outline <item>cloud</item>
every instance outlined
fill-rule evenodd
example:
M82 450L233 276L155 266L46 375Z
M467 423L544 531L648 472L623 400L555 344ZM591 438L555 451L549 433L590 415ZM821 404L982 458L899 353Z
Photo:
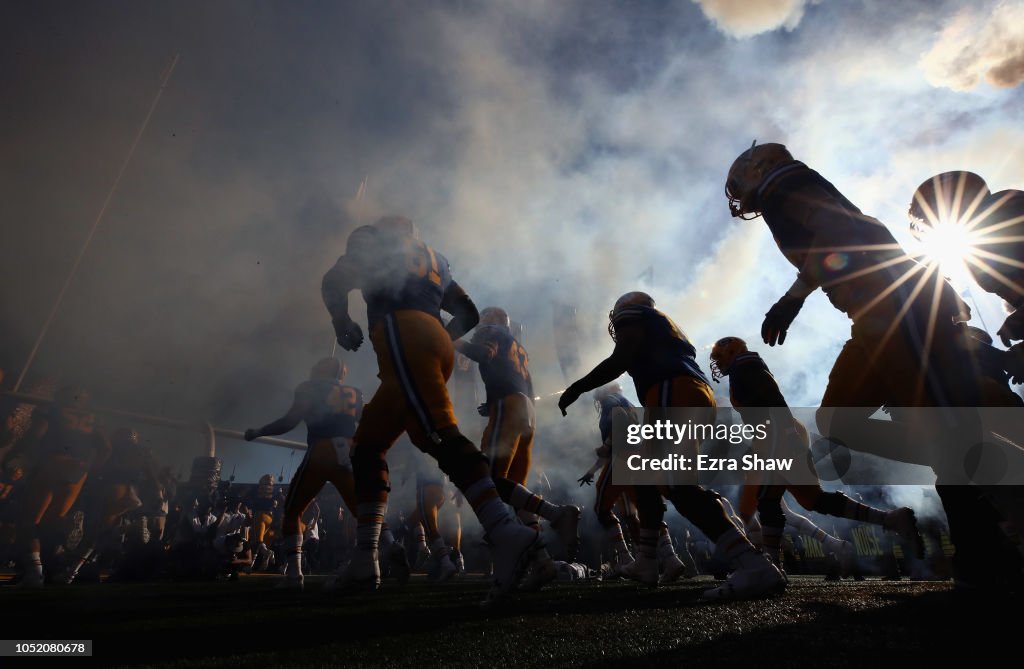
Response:
M781 28L792 30L799 24L804 14L805 7L811 4L816 4L818 0L694 0L701 8L707 18L714 22L717 28L727 34L737 38L749 37Z
M1002 2L991 11L975 8L962 10L948 21L930 50L921 57L920 66L932 86L949 88L955 91L967 91L975 89L982 80L997 88L1014 88L1024 81L1024 2Z

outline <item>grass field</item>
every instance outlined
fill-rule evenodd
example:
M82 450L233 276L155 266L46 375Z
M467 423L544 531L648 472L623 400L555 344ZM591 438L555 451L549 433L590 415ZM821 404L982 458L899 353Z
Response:
M236 582L84 585L25 592L12 586L0 586L0 607L5 612L1 639L94 639L94 662L107 666L198 667L317 667L400 666L439 667L665 666L836 667L944 660L952 643L974 643L977 628L1001 638L1022 631L1019 623L1002 617L1007 607L1020 611L1021 599L1005 595L997 603L954 593L948 583L864 581L824 582L819 577L793 578L786 595L765 601L699 604L699 594L712 583L704 578L650 591L625 582L559 583L539 593L520 595L499 611L485 615L478 606L487 582L473 577L436 587L416 578L405 587L392 586L375 595L342 598L321 591L322 578L310 577L305 593L275 591L276 577L252 576ZM78 660L56 659L71 666Z

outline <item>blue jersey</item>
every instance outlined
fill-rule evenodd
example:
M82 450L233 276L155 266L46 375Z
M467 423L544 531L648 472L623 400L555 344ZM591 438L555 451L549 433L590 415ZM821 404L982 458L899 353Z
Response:
M642 331L642 344L629 364L627 371L633 379L638 397L643 398L650 387L667 379L682 375L688 375L704 382L709 383L695 358L696 350L683 331L666 315L654 308L636 305L622 309L614 320L614 327L639 327Z
M367 305L368 324L371 330L390 313L401 310L418 310L434 316L440 322L440 313L445 294L453 284L448 262L444 257L420 240L410 237L404 237L395 241L393 246L378 253L366 261L362 274L361 289Z
M303 382L296 388L296 400L304 403L309 408L303 418L307 426L307 442L311 445L319 439L340 437L353 438L363 407L363 398L360 390L351 386L344 385L335 380L317 379Z
M472 344L486 347L493 352L493 357L479 362L480 373L485 386L487 402L497 401L511 394L520 393L532 399L533 395L532 381L530 377L527 352L506 328L492 325L484 325L477 328L471 341Z
M599 426L602 442L605 444L610 443L612 435L614 409L621 408L627 411L635 411L635 408L629 400L620 394L615 394L603 398L600 403L601 407L601 411L599 421Z

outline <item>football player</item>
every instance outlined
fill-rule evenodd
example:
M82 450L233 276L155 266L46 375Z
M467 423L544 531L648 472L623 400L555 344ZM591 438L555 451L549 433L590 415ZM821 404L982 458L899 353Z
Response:
M371 226L358 227L348 238L346 253L323 278L322 297L331 317L339 345L348 350L357 350L363 342L362 329L348 314L348 292L359 289L366 303L370 338L377 357L381 384L366 408L353 440L353 462L358 508L357 549L342 586L379 588L378 543L390 488L386 454L400 435L406 431L415 445L434 459L469 502L492 543L494 556L494 586L488 603L508 593L519 580L531 552L540 547L537 533L519 524L499 496L485 456L460 432L446 386L454 365L454 343L477 324L480 315L466 292L452 278L446 258L417 238L412 222L402 217L384 217ZM442 310L454 316L446 326L439 317Z
M626 543L620 520L613 511L616 503L622 500L621 506L636 506L636 497L633 486L616 486L611 482L612 428L614 417L636 424L640 422L640 418L632 404L623 394L621 385L616 381L595 390L593 395L595 407L599 415L599 428L603 444L596 450L597 462L578 482L582 485L592 483L596 472L600 470L596 488L595 513L616 556L615 575L635 560ZM686 567L676 552L669 533L667 524L663 522L659 530L657 553L661 575L659 579L661 583L673 582L686 572Z
M766 438L752 440L753 449L805 459L809 446L809 436L804 425L793 416L774 377L761 357L755 352L749 351L745 341L737 337L725 337L714 343L710 356L712 378L717 382L724 377L729 377L729 400L747 425L765 425ZM879 510L856 501L840 492L824 492L820 485L799 485L781 480L774 482L761 477L762 472L751 472L741 494L739 514L744 523L750 525L756 511L759 516L763 551L779 566L784 528L787 521L783 499L787 491L806 509L827 515L881 525L885 529L896 532L917 548L919 559L923 557L923 543L917 531L915 514L911 508L903 507L888 511ZM842 545L832 544L838 559L842 560Z
M486 403L480 407L480 413L489 417L482 439L482 451L490 461L490 473L501 498L515 509L523 524L540 533L538 517L548 521L561 538L570 562L575 558L579 543L578 528L581 511L577 506L552 504L526 487L531 465L532 447L536 424L532 382L526 350L511 333L511 321L506 311L498 307L487 307L481 313L480 321L470 342L460 340L455 343L456 349L478 364L486 392ZM545 548L534 553L534 562L522 588L534 591L557 576L556 566Z
M19 528L20 541L26 542L28 555L21 584L27 587L43 586L43 570L41 556L41 532L53 529L54 525L65 517L77 499L90 470L103 464L110 454L111 446L104 434L97 427L95 415L89 410L90 396L86 390L73 386L62 387L55 395L54 404L46 411L35 411L28 435L29 447L36 451L35 464L27 481Z
M944 411L941 423L869 420L878 407L977 407L979 400L976 376L958 347L958 321L965 320L969 310L934 266L924 267L907 255L883 223L862 213L825 178L792 156L782 143L754 144L733 162L726 179L725 192L733 216L749 220L763 217L783 255L799 270L795 282L765 315L761 330L763 341L772 346L782 343L808 296L820 287L833 305L852 319L851 335L833 366L816 418L819 433L851 448L890 457L935 443L929 462L938 476L937 490L943 502L957 554L954 559L961 579L990 580L990 555L1004 552L997 512L975 486L951 485L960 465L952 456L964 443L977 443L981 425L970 411Z
M273 475L268 473L261 476L253 495L247 498L248 509L252 512L252 525L249 536L249 540L254 549L255 557L253 568L257 571L263 571L267 569L271 555L271 551L267 545L270 541L273 531L275 516L278 512L278 500L275 491L275 480Z
M959 228L958 238L968 247L963 257L974 280L986 291L1000 297L1014 310L996 333L1006 346L1024 338L1024 231L1024 191L1012 189L991 193L985 181L977 174L965 171L951 171L932 176L921 184L913 195L908 212L912 231L917 238L926 241L930 234L947 232L951 228Z
M97 479L90 478L89 483L91 489L95 490L95 500L98 513L87 511L85 533L75 552L76 556L59 580L66 584L72 583L83 565L94 558L97 544L120 523L121 519L142 507L143 503L139 495L139 488L143 481L157 476L156 465L149 450L141 446L138 431L128 428L119 428L110 435L111 456L101 469Z
M315 497L328 482L334 485L351 513L356 508L355 489L350 456L351 441L363 410L362 392L357 388L343 383L348 371L344 362L335 357L320 359L312 368L309 378L296 388L292 405L284 416L260 428L246 430L244 439L251 441L260 437L285 434L304 421L307 427L307 450L290 483L284 505L282 528L287 567L282 587L301 589L303 584L302 563L302 516ZM261 556L268 552L257 533L254 539L258 544L257 554ZM261 523L268 523L268 513L263 510ZM273 496L273 476L269 478L271 500ZM268 477L261 478L261 487Z
M408 523L412 526L417 548L417 557L413 568L418 569L426 567L430 581L445 582L457 573L457 568L451 556L451 549L441 535L438 520L439 512L446 499L446 485L442 475L435 471L430 473L419 470L417 474L416 489L416 509L409 517Z
M668 407L686 407L699 410L704 423L714 424L715 399L709 384L695 359L695 349L681 329L668 316L656 309L652 296L642 292L632 292L619 297L609 315L609 333L616 344L612 354L584 377L569 386L559 398L559 407L563 412L585 392L611 382L627 371L633 379L637 394L645 408ZM661 494L671 500L678 511L693 522L707 537L716 543L716 551L737 568L725 584L704 594L709 599L734 599L759 597L785 590L785 578L766 557L756 550L738 527L730 520L718 494L695 484L681 485L636 486L641 527L635 562L621 571L627 576L652 586L658 583L657 545L662 526L664 510ZM681 444L695 460L698 445L695 439Z

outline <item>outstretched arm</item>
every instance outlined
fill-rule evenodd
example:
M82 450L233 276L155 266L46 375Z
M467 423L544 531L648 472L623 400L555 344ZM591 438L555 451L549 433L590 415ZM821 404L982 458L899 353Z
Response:
M452 280L442 299L441 308L453 317L446 327L450 337L454 341L459 339L479 323L479 313L474 303L462 287Z
M642 334L637 326L625 324L616 328L616 345L611 355L599 364L589 373L569 386L562 394L559 400L559 407L566 416L566 408L575 402L583 393L607 384L621 376L626 371L642 345Z
M309 408L309 400L297 392L291 407L285 415L257 429L247 429L244 436L246 440L250 441L263 436L270 436L283 434L292 430L302 421Z
M494 359L497 354L498 347L496 342L480 337L478 329L478 334L474 336L473 341L469 342L460 339L454 342L455 349L478 364Z

